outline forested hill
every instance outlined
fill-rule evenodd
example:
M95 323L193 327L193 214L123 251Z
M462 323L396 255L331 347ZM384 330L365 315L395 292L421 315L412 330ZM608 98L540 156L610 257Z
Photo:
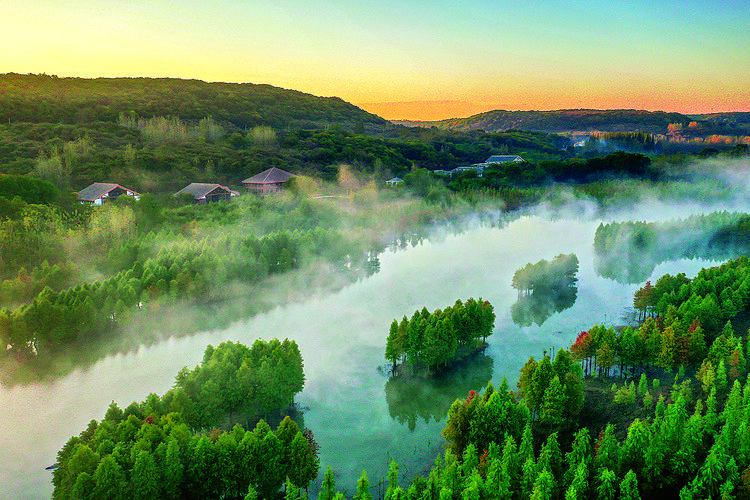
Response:
M484 130L490 132L504 131L510 129L530 130L548 132L589 131L624 132L637 131L658 134L666 133L669 123L678 123L686 126L695 119L678 113L669 113L660 111L654 112L638 110L603 110L573 109L571 110L539 111L514 111L496 110L479 114L466 118L452 119L433 122L411 122L410 125L429 126L453 130Z
M116 121L120 113L134 113L145 118L167 116L198 120L208 116L219 122L229 122L241 128L263 125L279 128L289 126L307 128L312 125L324 125L361 126L365 124L385 124L386 120L335 97L326 98L261 84L216 83L170 78L59 78L55 76L10 74L0 74L0 123L18 122L82 124L99 121Z

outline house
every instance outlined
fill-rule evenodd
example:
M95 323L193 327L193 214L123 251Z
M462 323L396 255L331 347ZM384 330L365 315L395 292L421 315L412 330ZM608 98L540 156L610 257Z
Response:
M520 163L525 162L520 156L516 155L493 155L488 158L484 164L513 162Z
M257 194L264 195L277 192L282 190L284 183L296 175L275 167L273 167L242 181L248 190Z
M402 179L398 177L395 177L386 181L385 181L388 186L393 186L404 183L405 181Z
M89 203L95 205L101 205L106 201L111 201L122 195L133 196L136 200L140 198L140 194L131 189L127 188L115 183L94 183L78 192L78 200L85 203Z
M205 183L192 183L187 186L176 193L175 196L183 194L190 194L198 204L205 204L211 202L215 202L224 200L228 201L235 196L239 196L239 193L225 186L219 184Z
M520 163L525 162L519 155L492 155L483 163L479 163L468 166L463 166L455 168L446 173L451 176L463 173L474 170L478 177L482 177L485 169L494 164L506 163L510 162Z

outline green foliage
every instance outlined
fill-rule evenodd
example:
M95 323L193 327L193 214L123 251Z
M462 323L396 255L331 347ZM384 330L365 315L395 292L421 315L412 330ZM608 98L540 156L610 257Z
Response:
M121 499L128 498L236 498L246 494L252 499L258 491L261 498L273 498L286 479L291 486L287 488L287 494L307 487L317 475L319 466L318 447L309 431L302 432L296 424L286 416L275 432L261 419L252 431L245 431L238 423L230 431L190 432L190 415L182 410L174 393L190 392L194 387L220 386L237 366L250 368L254 359L270 362L288 379L297 376L283 369L285 355L295 359L296 347L293 343L273 341L269 343L258 341L252 348L230 343L207 349L198 373L184 370L178 376L177 388L171 390L161 398L152 393L143 403L134 403L123 412L112 402L102 422L92 421L87 429L78 438L74 438L58 453L59 467L55 472L53 498L71 498L71 494L84 494L85 498ZM213 399L221 411L230 411L227 405L245 406L244 395L225 394L223 399ZM199 415L207 403L197 400L194 405Z
M515 323L524 326L530 326L533 322L541 326L552 314L570 307L574 304L577 297L576 275L578 271L578 260L574 253L566 255L561 254L551 261L542 260L534 264L530 263L515 272L511 286L518 290L519 297L517 302L511 307L511 315Z
M394 366L406 360L414 372L425 368L429 371L444 367L460 353L464 355L471 354L477 345L493 332L495 315L491 304L487 301L470 298L465 303L459 300L453 305L442 311L438 309L431 313L425 309L416 312L407 323L405 316L400 325L394 318L387 338L385 356Z

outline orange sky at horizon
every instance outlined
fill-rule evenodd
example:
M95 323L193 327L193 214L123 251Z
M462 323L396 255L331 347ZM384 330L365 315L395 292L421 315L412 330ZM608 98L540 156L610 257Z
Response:
M267 84L320 96L335 96L389 119L431 120L464 117L490 110L633 109L691 114L750 110L750 1L718 0L709 7L697 0L680 0L678 9L670 0L656 4L646 0L584 4L570 0L561 0L553 5L542 0L497 4L456 0L398 2L394 0L363 0L354 5L343 0L325 0L316 4L291 0L278 5L236 0L186 0L178 5L162 0L69 0L65 2L29 0L21 7L0 3L4 27L0 34L0 72L39 73L84 77L169 77Z

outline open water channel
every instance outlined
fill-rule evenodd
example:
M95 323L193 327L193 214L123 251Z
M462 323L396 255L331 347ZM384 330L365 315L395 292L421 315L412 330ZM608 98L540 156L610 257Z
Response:
M632 305L633 292L642 284L624 284L596 275L592 242L598 223L616 220L657 220L709 211L703 207L657 205L645 210L602 219L583 209L553 216L539 211L497 224L469 224L459 233L435 227L427 239L399 250L387 250L380 255L380 271L335 293L279 308L237 323L226 329L172 339L125 354L106 357L84 371L79 369L53 382L0 388L0 498L31 499L51 497L51 473L44 468L56 462L56 454L70 436L79 434L91 419L101 419L112 400L122 408L152 392L163 395L172 385L178 369L199 364L206 345L229 340L250 344L257 338L289 337L299 344L305 365L306 387L296 399L304 410L304 424L312 429L321 449L321 475L329 465L337 472L337 486L352 493L362 469L366 469L374 489L385 475L391 458L399 462L405 477L424 471L442 449L441 433L447 408L456 397L465 397L469 389L480 390L490 380L497 385L505 375L514 386L521 366L533 354L538 360L543 350L570 346L578 332L599 323L620 324L623 313ZM391 321L422 308L442 308L469 297L481 297L493 303L497 320L484 357L436 382L420 384L390 383L383 350ZM518 294L510 285L515 271L529 263L575 252L580 264L575 305L549 317L543 324L521 327L512 322L510 309ZM689 276L716 262L683 259L658 265L649 279L669 273L685 272Z

